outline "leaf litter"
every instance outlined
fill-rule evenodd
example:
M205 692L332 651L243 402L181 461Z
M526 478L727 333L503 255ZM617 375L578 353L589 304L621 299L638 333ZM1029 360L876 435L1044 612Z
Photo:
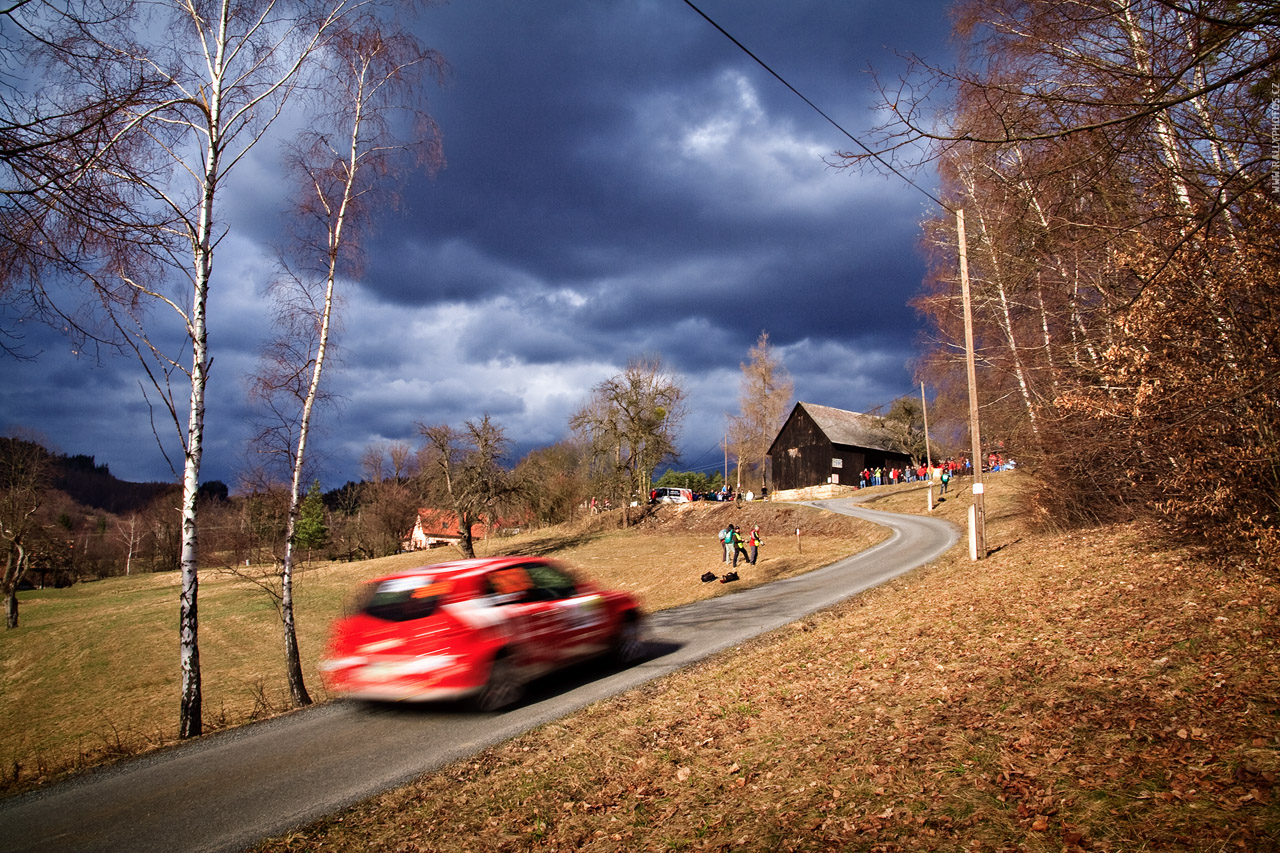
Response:
M963 545L939 561L816 616L528 734L260 848L266 850L484 851L559 850L1005 851L1280 850L1280 816L1274 788L1280 771L1280 685L1277 571L1242 570L1151 539L1150 528L1139 524L1046 534L1027 529L1017 509L1017 479L988 491L988 559L971 563ZM966 502L952 499L939 513L962 519Z

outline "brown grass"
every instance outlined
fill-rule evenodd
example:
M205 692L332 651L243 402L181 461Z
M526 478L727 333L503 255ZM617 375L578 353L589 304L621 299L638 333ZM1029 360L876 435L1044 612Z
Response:
M178 719L177 573L114 579L65 589L22 592L19 629L0 632L0 790L14 791L40 784L60 774L173 743ZM479 543L479 552L550 553L605 586L632 589L652 611L810 570L872 545L885 535L878 527L805 508L766 504L698 506L659 509L631 530L618 530L618 516L600 516L580 526ZM201 572L200 635L206 732L282 713L288 709L279 621L270 597L249 579L226 571ZM447 548L357 563L313 565L298 576L295 586L300 648L313 698L326 699L315 671L329 625L358 581L399 569L459 557L457 550ZM697 580L704 571L722 571L714 532L728 522L760 525L769 537L756 567L738 568L743 580L731 586ZM794 527L801 526L803 541L795 543ZM788 536L771 535L783 528Z
M1280 819L1273 792L1280 769L1280 629L1276 572L1261 574L1195 560L1188 552L1154 543L1138 525L1043 535L1029 531L1017 509L1018 474L989 479L987 507L989 558L973 564L963 545L935 564L715 659L537 730L259 849L352 851L665 850L1280 850ZM937 513L962 519L970 499L957 488ZM924 495L917 491L875 503L921 512Z

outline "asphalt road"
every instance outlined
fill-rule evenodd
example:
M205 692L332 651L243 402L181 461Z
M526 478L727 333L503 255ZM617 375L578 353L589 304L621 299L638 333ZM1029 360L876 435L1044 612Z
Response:
M827 607L937 558L958 540L958 531L942 520L872 511L844 499L813 504L891 527L894 535L875 547L808 574L652 615L649 628L650 655L641 663L621 670L587 666L547 681L523 705L503 714L483 715L442 708L373 708L354 703L335 702L204 738L0 802L0 851L127 851L131 853L189 851L237 851L346 807L600 700L659 677Z

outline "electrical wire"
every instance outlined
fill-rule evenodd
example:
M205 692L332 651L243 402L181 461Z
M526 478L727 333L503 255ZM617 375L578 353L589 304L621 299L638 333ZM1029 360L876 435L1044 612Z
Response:
M954 212L951 208L927 190L922 187L846 130L779 74L698 7L690 0L684 0L685 4L715 28L748 56L798 97L806 104L878 163L941 207L949 212Z

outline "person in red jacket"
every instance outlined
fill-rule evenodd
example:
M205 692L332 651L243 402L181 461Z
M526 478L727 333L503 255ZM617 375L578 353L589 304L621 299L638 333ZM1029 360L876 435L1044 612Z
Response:
M758 553L758 548L763 544L761 539L758 524L752 528L747 540L747 554L750 564L755 565L757 561Z

